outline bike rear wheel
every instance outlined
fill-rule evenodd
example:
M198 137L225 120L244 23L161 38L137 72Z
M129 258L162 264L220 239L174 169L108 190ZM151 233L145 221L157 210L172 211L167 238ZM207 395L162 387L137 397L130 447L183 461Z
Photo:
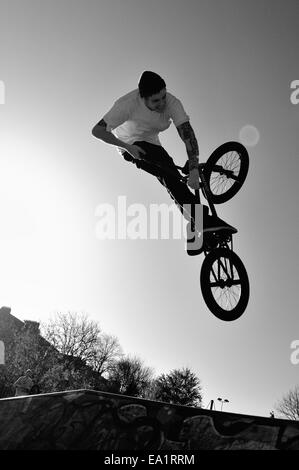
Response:
M211 154L204 167L205 177L210 189L212 202L215 204L220 204L225 202L232 198L241 188L247 176L249 164L249 158L247 150L241 143L232 141L225 143L219 147Z
M224 321L232 321L238 319L244 312L247 306L249 299L249 294L250 290L248 276L245 268L240 258L231 250L227 248L217 248L209 253L205 258L201 268L200 281L202 294L206 304L212 313L218 318Z

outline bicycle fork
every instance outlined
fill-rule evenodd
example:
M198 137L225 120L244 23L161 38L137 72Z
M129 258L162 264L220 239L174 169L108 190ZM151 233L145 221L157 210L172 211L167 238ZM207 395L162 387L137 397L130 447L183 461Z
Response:
M213 216L217 216L217 213L214 205L211 199L209 187L206 181L203 169L204 168L199 165L199 166L200 186L203 192L204 196L208 203L208 205L210 209ZM200 190L198 189L199 190L195 190L195 195L198 200L199 205L200 203Z
M200 189L195 190L195 195L199 205L200 203L201 205L200 190L201 189L210 209L213 216L217 217L217 212L213 203L210 191L209 186L205 178L204 171L203 172L204 166L199 165ZM215 240L217 239L217 243L221 247L233 250L233 241L232 234L225 236L227 237L222 237L218 234L214 234Z

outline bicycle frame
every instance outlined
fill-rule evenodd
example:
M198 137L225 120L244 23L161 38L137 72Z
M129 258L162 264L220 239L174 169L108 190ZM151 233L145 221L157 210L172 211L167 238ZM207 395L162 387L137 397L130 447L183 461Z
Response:
M217 212L214 204L211 198L210 190L204 174L205 163L200 163L198 166L200 183L199 181L199 189L194 190L195 195L198 201L198 204L201 204L200 192L201 190L203 194L208 203L210 209L213 216L217 216ZM227 235L223 236L223 234L218 234L213 236L215 240L216 238L220 246L228 248L232 250L233 246L232 234ZM215 165L215 170L219 170L219 173L224 173L229 174L233 172L225 170L220 166L216 167ZM188 175L179 179L183 182L187 184ZM184 171L184 167L176 166L177 170Z
M215 206L212 200L210 190L204 174L205 163L198 163L199 177L199 189L194 190L195 195L199 205L201 203L200 192L201 190L207 202L213 216L217 216ZM177 169L186 175L180 177L170 169L166 169L166 168L156 163L150 162L146 160L146 163L152 166L160 169L164 172L175 177L180 181L187 184L188 178L185 168L175 165L176 170ZM223 234L218 233L216 236L214 233L214 238L220 246L229 248L229 243L231 244L230 249L232 249L232 236L231 234L223 236ZM215 165L216 172L218 170L220 174L225 174L229 176L233 173L229 170L223 169L223 167ZM194 212L190 214L194 217ZM138 166L138 160L137 162L137 168Z

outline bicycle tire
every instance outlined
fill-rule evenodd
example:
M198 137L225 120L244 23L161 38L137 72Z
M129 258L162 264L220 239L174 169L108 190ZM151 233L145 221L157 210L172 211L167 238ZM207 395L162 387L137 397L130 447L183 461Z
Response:
M247 150L241 143L233 141L224 143L220 146L211 154L206 163L204 169L205 178L209 186L211 199L214 204L220 204L225 202L232 198L241 188L247 176L249 165L249 158Z
M218 248L208 253L203 262L200 275L200 283L203 297L206 304L210 311L219 319L225 321L233 321L239 318L245 311L249 300L250 290L248 275L244 265L240 258L231 250L227 248ZM229 305L230 301L228 290L232 287L236 288L232 293L232 299L237 301L235 306ZM231 270L228 274L228 263ZM223 295L224 302L220 301ZM229 287L231 282L234 283ZM217 267L217 272L214 271Z

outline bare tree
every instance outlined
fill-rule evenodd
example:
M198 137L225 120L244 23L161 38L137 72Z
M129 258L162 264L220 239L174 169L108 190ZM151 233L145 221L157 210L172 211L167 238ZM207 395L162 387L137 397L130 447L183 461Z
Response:
M43 337L53 345L56 350L66 357L67 356L71 358L78 358L86 362L93 359L95 350L99 337L100 331L101 331L97 323L88 319L86 315L75 313L68 312L70 313L58 313L46 324L42 326L42 331Z
M299 418L299 385L297 385L287 393L275 407L276 410L279 414L288 419L294 420L298 420Z
M94 349L93 356L87 363L98 373L102 376L107 375L113 368L118 360L123 356L122 349L120 345L119 340L114 336L104 333L102 333L99 337L96 344Z

